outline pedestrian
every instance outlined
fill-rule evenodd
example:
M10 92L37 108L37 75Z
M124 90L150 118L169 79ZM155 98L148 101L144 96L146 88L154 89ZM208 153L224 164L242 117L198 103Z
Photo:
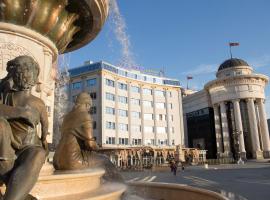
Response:
M175 161L173 160L171 163L171 173L172 171L174 175L176 175L177 169L177 165Z

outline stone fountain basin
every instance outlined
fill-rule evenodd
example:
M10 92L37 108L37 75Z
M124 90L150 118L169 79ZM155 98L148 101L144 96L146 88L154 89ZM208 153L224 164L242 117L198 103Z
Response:
M131 195L137 195L141 197L142 199L161 200L227 200L229 199L215 192L207 190L180 184L161 183L145 182L129 182L129 187L127 192Z

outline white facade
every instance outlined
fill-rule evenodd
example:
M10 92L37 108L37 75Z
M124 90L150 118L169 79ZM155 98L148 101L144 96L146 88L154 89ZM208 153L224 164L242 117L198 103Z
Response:
M231 157L233 151L238 151L241 156L245 159L247 153L258 159L265 157L269 157L270 147L270 143L264 101L265 103L265 95L264 91L265 87L268 82L268 77L264 75L254 73L252 67L248 65L245 61L238 59L230 59L221 64L216 75L217 79L211 81L206 84L204 90L191 95L184 98L184 113L186 114L207 107L212 107L214 112L215 132L216 139L217 155L221 157ZM234 149L236 141L239 149Z
M172 148L176 145L182 145L184 140L184 135L182 113L182 100L181 89L177 80L170 79L163 77L144 74L138 71L119 68L104 62L100 62L87 65L70 70L71 75L70 92L70 99L74 100L79 93L83 91L89 92L92 97L93 102L92 115L94 123L96 123L96 128L93 135L97 137L98 143L102 145L102 148L124 148L150 146L153 148Z

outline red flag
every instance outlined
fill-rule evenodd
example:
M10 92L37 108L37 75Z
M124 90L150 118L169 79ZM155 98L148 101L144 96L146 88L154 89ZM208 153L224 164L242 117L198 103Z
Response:
M237 42L231 42L230 41L229 46L238 46L241 45Z
M187 76L187 80L193 79L193 77L191 76Z

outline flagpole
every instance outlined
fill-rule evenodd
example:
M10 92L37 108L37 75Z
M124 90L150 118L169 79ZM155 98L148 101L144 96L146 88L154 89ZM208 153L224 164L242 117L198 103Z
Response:
M188 82L189 80L187 76L187 78L187 90L188 88Z
M230 49L230 56L232 60L232 56L231 45L229 45Z

